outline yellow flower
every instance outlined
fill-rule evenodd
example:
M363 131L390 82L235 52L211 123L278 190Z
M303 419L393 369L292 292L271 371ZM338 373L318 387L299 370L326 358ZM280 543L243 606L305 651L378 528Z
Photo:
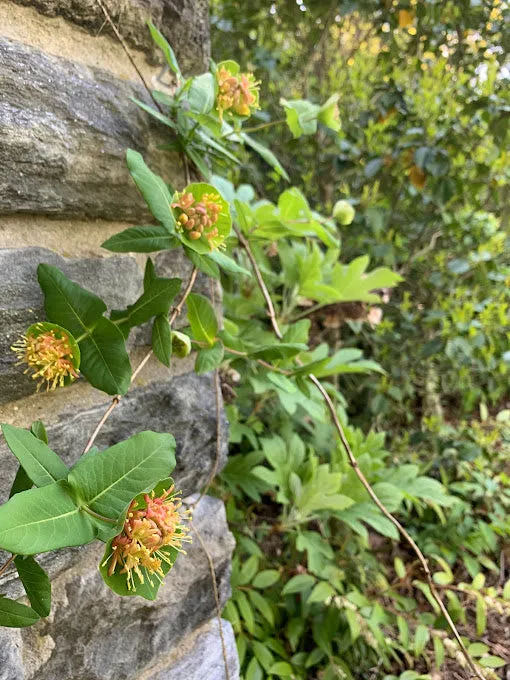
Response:
M220 66L216 74L218 85L218 92L216 106L221 120L223 119L223 115L226 111L244 117L249 117L253 111L259 107L258 103L259 99L259 84L252 73L233 73L224 66Z
M188 534L189 530L182 522L189 518L189 512L181 512L182 502L172 486L159 497L154 497L154 493L144 495L145 507L138 507L138 502L134 499L129 508L122 532L112 540L112 552L103 566L111 559L107 574L111 577L120 566L119 574L126 574L128 589L136 591L135 576L142 585L146 579L154 586L153 576L161 582L165 574L162 568L162 562L172 563L168 553L161 549L168 545L183 553L182 543L191 540Z
M80 352L76 342L70 333L56 324L41 322L30 327L25 335L20 338L11 348L18 356L19 360L18 365L26 363L28 367L23 373L28 374L33 370L32 379L39 380L37 391L45 382L47 386L47 391L56 389L72 382L79 376L78 370L80 361Z
M218 228L214 226L217 222L222 209L219 195L212 193L204 193L200 200L195 199L192 193L184 191L178 196L178 201L171 204L172 209L179 209L180 214L177 220L177 229L181 231L186 230L191 240L198 240L203 234L212 248L212 240L219 236Z

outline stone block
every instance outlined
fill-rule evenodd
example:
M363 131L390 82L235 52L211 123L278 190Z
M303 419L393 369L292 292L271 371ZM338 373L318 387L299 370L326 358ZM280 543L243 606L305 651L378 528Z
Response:
M0 85L2 92L0 107L0 214L35 213L46 215L103 218L113 220L140 221L148 219L148 211L127 170L125 159L126 149L133 148L149 156L151 165L165 175L165 179L173 183L179 182L179 166L168 153L150 153L150 149L169 139L168 129L158 123L131 101L132 96L151 104L148 94L143 85L119 79L106 70L84 66L69 60L49 55L35 48L0 37Z
M161 60L161 55L157 53L146 25L147 20L151 19L163 33L173 47L179 61L183 73L188 74L203 71L207 66L210 53L209 24L209 4L207 0L102 0L118 30L129 45L144 51L155 60ZM80 26L94 35L100 32L114 35L111 27L105 23L104 14L96 0L19 0L14 0L18 4L31 6L47 16L60 16L68 21Z
M226 680L226 673L218 619L215 618L193 634L190 640L186 640L184 650L178 659L171 662L164 668L150 674L145 675L139 680ZM228 669L230 680L239 680L239 663L234 633L230 622L222 619L222 627L225 644Z
M98 448L104 449L141 431L171 432L175 436L177 444L176 454L177 464L174 475L177 487L187 495L199 490L207 483L216 458L216 412L213 379L211 375L197 376L193 372L159 383L151 383L128 393L106 422L96 441ZM78 459L88 439L101 417L109 401L106 397L97 405L84 409L76 408L59 414L57 422L47 427L50 446L70 465ZM6 501L17 466L17 461L3 440L0 446L0 465L2 472L0 483L0 501ZM225 464L227 452L227 422L222 408L221 426L222 436L219 464L219 470Z

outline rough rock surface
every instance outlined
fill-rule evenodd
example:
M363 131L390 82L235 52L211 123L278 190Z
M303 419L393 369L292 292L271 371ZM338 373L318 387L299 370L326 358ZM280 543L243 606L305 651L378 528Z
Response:
M53 581L53 611L50 618L18 633L0 629L0 658L5 659L0 671L0 678L7 680L61 680L134 680L159 657L169 655L185 637L211 619L216 612L208 562L198 540L195 536L185 555L180 555L154 603L138 597L119 598L105 586L97 570L104 548L98 541L75 552L77 562ZM233 539L227 528L223 505L218 499L204 498L195 509L194 523L202 537L214 564L221 601L225 601L229 593L230 555L233 548ZM211 630L203 645L218 647ZM20 673L20 650L24 658ZM175 676L191 680L194 676Z
M176 454L177 464L174 475L177 486L187 495L201 489L207 482L216 457L216 431L215 396L212 375L198 376L192 373L176 377L161 383L155 383L130 391L122 400L121 406L114 410L96 440L96 445L102 450L141 431L171 432L175 436L177 444ZM50 446L61 455L66 464L70 465L76 461L109 402L105 398L101 403L89 409L75 410L60 414L58 422L47 427ZM0 447L0 466L2 470L0 481L0 500L6 500L17 466L17 461L2 440ZM222 442L219 464L221 469L226 460L226 420L223 414L221 423L222 431Z
M151 19L160 29L172 46L180 63L183 73L189 74L206 69L210 51L209 28L209 4L207 0L103 0L104 5L122 36L131 45L146 52L157 59L161 58L155 48L146 25L147 20ZM114 34L111 27L105 23L104 13L96 0L15 0L18 4L31 6L47 16L61 16L67 20L84 28L95 35L99 32Z
M10 172L0 172L0 214L27 213L134 221L147 219L147 209L129 175L125 161L126 148L144 151L156 142L156 130L160 131L159 142L168 141L168 134L131 100L132 96L148 102L148 95L143 86L118 79L105 70L88 67L44 53L34 48L0 37L0 167L8 167ZM177 166L167 153L164 157L166 179L175 183Z
M165 668L158 671L153 674L145 675L142 680L226 680L225 663L222 648L218 620L214 619L197 631L189 648L176 660L172 662ZM239 664L234 634L230 622L223 620L222 625L230 677L238 677L239 671Z

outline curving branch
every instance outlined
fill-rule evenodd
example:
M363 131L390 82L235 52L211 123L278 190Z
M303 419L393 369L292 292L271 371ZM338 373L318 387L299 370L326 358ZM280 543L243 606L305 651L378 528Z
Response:
M121 401L122 395L115 395L100 420L89 439L84 449L83 453L87 453L93 445L102 428L116 407ZM186 287L177 305L173 308L169 318L169 322L170 326L174 323L177 317L181 314L183 306L194 285L198 271L195 266L192 271ZM130 387L132 386L136 378L140 373L153 355L153 350L151 349L142 360L133 373L131 378Z
M422 568L433 598L437 603L468 665L475 677L481 680L486 680L473 661L445 605L435 586L427 559L414 540L400 522L391 514L380 500L361 470L348 442L343 428L338 417L333 401L317 377L312 374L308 374L308 379L317 387L327 406L339 438L346 453L350 464L359 480L369 495L373 502L383 514L395 527L399 533L409 545L418 559ZM266 302L268 313L274 332L279 340L283 337L276 318L275 309L269 292L248 241L237 227L236 232L241 244L244 248L253 268L259 287Z

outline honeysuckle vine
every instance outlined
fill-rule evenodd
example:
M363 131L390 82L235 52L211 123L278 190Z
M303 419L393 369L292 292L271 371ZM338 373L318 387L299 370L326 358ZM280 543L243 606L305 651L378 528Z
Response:
M112 398L76 463L69 469L49 445L43 423L35 422L29 430L3 424L4 439L20 465L8 501L0 507L0 548L13 554L0 569L0 575L14 563L31 606L0 596L0 626L29 626L50 613L51 583L33 555L99 540L105 543L105 553L98 567L106 584L117 594L155 599L161 583L190 539L191 520L169 475L175 467L175 441L170 433L142 432L101 452L94 445L102 427L153 355L166 368L196 348L195 371L199 374L215 371L217 420L219 424L219 368L234 360L245 360L275 383L286 381L305 396L314 388L323 398L351 467L373 502L410 546L422 568L428 586L474 676L483 680L434 584L426 557L401 523L387 510L361 471L345 435L329 386L320 381L335 375L383 370L376 362L364 360L359 350L341 349L330 356L328 347L309 348L309 321L282 322L292 318L299 299L318 306L339 302L360 301L370 304L381 300L377 291L397 285L402 277L385 267L368 271L369 257L360 257L347 264L340 261L340 227L352 223L355 211L347 200L337 201L330 216L312 211L305 196L295 187L284 190L276 203L257 201L250 186L236 187L211 171L225 163L240 163L236 153L241 147L257 153L283 181L289 176L271 151L249 135L243 125L260 107L259 82L232 60L212 65L208 72L185 79L172 49L160 32L151 23L150 30L178 84L173 92L151 92L156 108L137 102L142 108L170 129L170 150L179 152L197 179L177 192L147 166L140 152L127 150L127 167L156 224L130 227L101 244L110 252L147 254L142 294L123 310L110 310L100 297L76 284L55 266L40 263L37 276L45 299L46 320L33 324L12 348L33 378L48 389L64 389L81 378ZM210 299L192 291L199 271L216 280L239 277L252 295L258 294L272 331L264 329L259 336L243 333L232 321L221 328ZM340 129L336 93L322 105L305 100L281 100L285 124L295 138L316 133L320 125L333 134ZM181 279L159 276L150 254L182 248L191 265L191 274L183 289ZM292 263L286 283L295 293L274 303L264 279L272 275L265 250L273 245L284 266ZM151 348L133 371L125 343L132 330L151 324ZM176 332L172 326L186 304L189 326ZM205 547L214 584L214 567ZM218 614L220 606L216 585L214 591ZM218 428L216 447L221 444ZM218 456L211 472L216 473Z

